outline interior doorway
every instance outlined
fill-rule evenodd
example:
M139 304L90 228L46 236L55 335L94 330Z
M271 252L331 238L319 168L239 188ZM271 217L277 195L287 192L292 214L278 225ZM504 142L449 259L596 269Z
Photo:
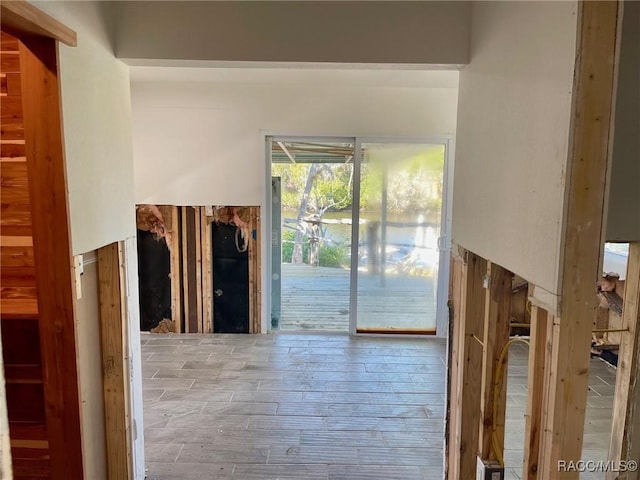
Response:
M386 139L267 137L267 150L270 157L272 218L271 301L272 328L284 330L340 331L352 333L443 334L448 320L446 308L448 233L450 224L449 148L448 139L428 141L390 141Z

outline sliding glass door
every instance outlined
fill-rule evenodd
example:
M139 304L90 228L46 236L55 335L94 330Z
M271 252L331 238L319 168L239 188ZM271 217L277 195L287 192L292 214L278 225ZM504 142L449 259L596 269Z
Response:
M358 213L358 263L355 277L357 310L355 329L359 332L380 333L435 333L437 324L438 282L440 259L440 243L443 215L445 146L436 144L362 143L360 147Z
M277 255L272 256L272 317L282 329L315 330L348 330L353 333L435 334L438 323L446 326L446 284L443 280L447 225L446 204L446 143L407 143L350 139L305 139L288 137L271 139L273 208L274 228L271 238Z

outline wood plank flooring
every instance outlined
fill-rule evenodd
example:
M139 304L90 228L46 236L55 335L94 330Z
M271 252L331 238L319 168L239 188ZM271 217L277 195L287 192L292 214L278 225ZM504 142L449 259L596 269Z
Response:
M287 331L308 331L349 332L349 319L350 271L345 269L322 267L314 267L307 265L282 264L282 298L280 330ZM420 329L435 329L436 321L436 295L434 286L437 282L437 277L430 277L387 274L383 284L379 274L369 274L359 271L358 286L358 328L411 330Z
M234 479L409 480L441 479L445 388L445 342L431 338L350 337L342 334L281 333L269 335L167 335L142 333L145 443L148 480ZM592 363L585 443L585 459L606 459L615 370L595 358ZM510 356L507 422L507 479L520 479L526 394L527 348L515 345ZM591 477L582 475L583 479L601 478L601 473Z

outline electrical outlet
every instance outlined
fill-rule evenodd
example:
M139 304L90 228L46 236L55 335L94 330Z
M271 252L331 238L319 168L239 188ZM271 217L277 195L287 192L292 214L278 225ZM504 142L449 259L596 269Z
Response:
M504 468L500 466L499 462L493 461L487 461L483 460L479 457L477 457L477 467L476 480L504 480Z

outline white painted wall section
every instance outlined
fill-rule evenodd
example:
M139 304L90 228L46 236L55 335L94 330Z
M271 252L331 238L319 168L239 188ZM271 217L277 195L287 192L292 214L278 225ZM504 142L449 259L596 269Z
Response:
M357 81L350 79L350 72L321 72L314 80L314 71L241 69L235 72L217 72L225 81L177 82L133 82L132 89L136 203L188 205L263 205L265 196L265 159L263 138L266 131L294 135L424 137L451 134L455 131L457 96L457 72L445 72L451 77L446 81L435 82L436 88L419 88L412 83L397 87L384 72L378 77L374 71L367 81L363 72L356 72ZM420 76L428 72L396 72L395 77ZM257 76L264 79L265 83L256 83Z
M73 254L81 254L135 234L135 219L133 185L133 166L131 128L131 115L128 66L114 57L111 40L113 16L109 2L44 1L32 3L77 32L78 47L59 46L62 107Z
M476 2L472 7L471 62L460 73L458 121L454 190L452 240L456 243L516 273L552 294L558 294L560 256L572 86L576 45L576 2Z

